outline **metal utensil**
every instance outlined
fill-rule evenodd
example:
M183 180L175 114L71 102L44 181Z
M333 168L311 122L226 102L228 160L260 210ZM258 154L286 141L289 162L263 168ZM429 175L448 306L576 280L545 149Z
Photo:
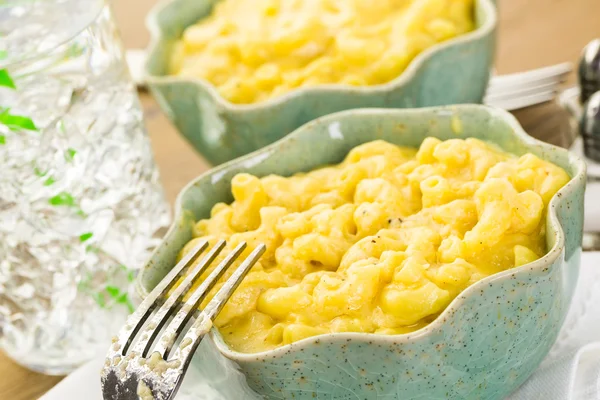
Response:
M584 48L579 62L578 73L578 84L563 91L559 96L559 103L570 115L569 121L575 139L569 151L585 159L587 166L587 188L584 200L585 217L582 247L583 251L600 251L600 208L598 200L600 193L600 91L600 43L600 39L594 39Z
M485 104L499 107L510 111L553 100L557 93L561 84L572 70L572 66L569 62L551 66L513 74L493 76L490 81L488 91L484 100ZM145 86L144 71L144 66L146 54L144 50L136 49L126 50L126 57L133 79L140 89Z
M192 267L195 261L208 246L207 242L201 243L183 258L155 288L129 318L109 349L101 379L104 400L172 400L178 390L193 355L204 336L211 329L213 321L242 280L266 249L265 245L261 244L246 258L203 310L198 310L201 303L223 274L240 255L246 247L246 243L241 243L230 253L223 260L188 298L184 303L183 298L190 290L194 283L207 269L227 244L222 240L213 247L201 261ZM191 271L180 285L175 285L190 268ZM184 329L196 315L196 319L188 329Z
M581 136L583 155L584 153L588 169L588 189L586 192L585 207L587 215L598 215L597 201L591 197L591 193L597 193L597 190L593 190L600 184L600 100L600 91L597 91L590 95L583 105L579 114L579 135ZM587 251L596 251L600 249L600 232L586 231L583 235L582 248ZM582 98L584 90L582 86L580 101ZM594 223L594 221L590 221L589 224Z
M572 70L572 66L569 62L528 71L492 77L484 100L484 104L490 105L502 108L510 111L553 100L560 89L560 85L564 82Z
M595 39L590 42L584 49L579 63L578 74L580 88L581 92L580 99L582 104L586 102L592 95L600 89L600 39Z
M600 91L597 91L588 98L584 105L579 125L579 132L583 140L584 153L586 157L596 162L600 162Z

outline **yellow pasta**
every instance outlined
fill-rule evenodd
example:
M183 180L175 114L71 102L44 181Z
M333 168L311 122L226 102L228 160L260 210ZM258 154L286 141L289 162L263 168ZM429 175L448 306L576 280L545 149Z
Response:
M240 352L256 352L271 349L314 335L333 332L359 332L395 334L413 331L427 325L466 287L491 274L531 262L545 254L545 212L551 198L570 178L562 169L531 154L515 157L475 139L441 141L428 137L418 150L399 147L383 141L374 141L354 148L342 163L286 178L272 175L260 178L245 174L237 175L232 182L233 204L216 204L209 219L199 221L194 228L194 238L182 251L182 256L203 239L214 245L218 239L227 239L229 250L243 240L249 243L247 253L259 243L265 243L269 249L244 280L215 322L227 343ZM234 271L235 265L225 275L224 280ZM222 282L207 297L208 302Z
M362 86L386 83L400 75L416 55L435 44L468 32L474 28L473 0L222 0L216 4L212 14L186 29L171 55L170 73L174 75L203 78L215 86L222 96L234 103L251 103L263 101L297 88L325 84L341 84Z

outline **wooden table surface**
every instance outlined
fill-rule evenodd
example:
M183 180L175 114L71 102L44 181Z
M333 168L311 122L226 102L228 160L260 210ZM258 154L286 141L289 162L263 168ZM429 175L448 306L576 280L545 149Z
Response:
M500 25L496 66L499 73L509 73L567 61L576 62L584 45L592 39L600 36L600 0L497 0L500 5ZM141 96L145 112L146 122L154 148L156 162L160 169L168 200L172 203L182 186L199 174L207 169L208 165L178 134L160 111L155 101L145 92ZM17 365L0 352L0 400L27 400L36 399L60 381L61 377L49 377L31 372ZM549 104L518 111L514 113L529 133L544 140L564 146L568 145L563 135L567 126L565 115L556 105ZM145 47L148 37L144 24L144 17L156 0L121 0L113 3L125 44L128 48ZM575 81L571 76L569 84Z

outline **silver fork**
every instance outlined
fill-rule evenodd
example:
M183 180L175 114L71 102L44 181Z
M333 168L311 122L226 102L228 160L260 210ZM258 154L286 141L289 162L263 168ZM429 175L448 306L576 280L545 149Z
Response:
M572 70L572 63L563 63L533 70L511 74L493 76L490 81L486 95L484 99L484 104L490 105L502 108L510 111L537 104L545 103L554 99L560 90L560 85L565 81Z
M202 242L183 258L152 291L129 318L109 349L101 378L103 396L104 400L165 400L174 399L194 353L206 333L210 331L213 321L248 272L266 250L266 246L261 244L244 260L204 309L198 311L200 304L228 268L240 255L246 247L246 243L241 243L230 253L221 262L190 296L183 304L183 299L194 283L211 264L226 245L226 241L221 240L195 266L191 267L208 246L208 242ZM183 282L167 297L168 293L188 269L192 269ZM197 317L189 329L183 330L197 313ZM181 339L177 347L173 346Z

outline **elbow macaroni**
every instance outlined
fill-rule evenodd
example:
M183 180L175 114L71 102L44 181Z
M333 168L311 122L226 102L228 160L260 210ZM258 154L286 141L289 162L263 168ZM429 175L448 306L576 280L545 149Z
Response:
M475 139L441 141L428 137L418 151L378 141L355 147L341 164L286 178L277 176L259 178L241 173L232 180L233 204L216 204L209 219L199 221L194 230L195 238L182 250L182 256L204 238L212 244L226 238L231 249L241 241L249 242L248 252L262 241L269 249L244 280L215 322L225 339L234 349L244 352L264 351L318 334L334 332L359 332L395 334L413 331L428 324L465 288L488 275L534 261L545 253L545 211L551 198L570 178L563 170L530 154L515 158ZM220 282L207 297L207 303L220 287ZM235 270L235 264L225 275L224 280Z
M215 85L222 96L234 103L252 103L262 101L297 88L325 84L341 84L361 86L385 83L399 76L417 54L437 43L471 31L474 27L473 0L223 0L215 5L212 14L186 29L172 54L170 69L171 74L187 77L200 77Z

